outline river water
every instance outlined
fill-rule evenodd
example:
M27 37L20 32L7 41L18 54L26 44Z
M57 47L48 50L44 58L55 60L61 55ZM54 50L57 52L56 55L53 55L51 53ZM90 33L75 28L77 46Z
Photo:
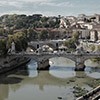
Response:
M100 79L100 68L99 64L95 63L94 64L91 60L87 60L85 63L87 67L86 68L84 72L76 72L74 71L75 65L76 64L72 61L71 60L60 57L58 58L54 58L50 59L50 70L48 71L38 71L36 70L37 66L37 63L33 60L32 60L25 66L19 66L21 67L4 75L1 75L0 82L0 100L60 100L58 99L67 100L74 100L76 99L73 93L73 87L76 86L80 86L87 89L87 90L91 90L92 88L86 84L87 81L88 83L90 79Z

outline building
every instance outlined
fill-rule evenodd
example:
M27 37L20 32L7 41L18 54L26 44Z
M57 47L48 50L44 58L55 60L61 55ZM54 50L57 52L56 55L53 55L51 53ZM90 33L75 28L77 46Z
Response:
M66 19L71 23L75 22L77 19L76 17L72 16L66 16Z
M60 19L60 28L68 28L69 24L68 20L63 17Z
M100 23L100 15L99 14L95 14L94 17L95 17L95 21L98 23Z
M90 33L90 41L93 41L94 42L98 40L98 34L96 30L91 30Z

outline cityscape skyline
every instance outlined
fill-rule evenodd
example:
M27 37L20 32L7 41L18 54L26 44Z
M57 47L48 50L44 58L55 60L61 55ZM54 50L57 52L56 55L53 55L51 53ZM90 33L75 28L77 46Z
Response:
M100 5L100 0L86 0L88 1L80 0L13 0L15 1L11 0L0 0L0 15L9 14L24 14L28 15L37 14L42 14L46 16L55 16L59 15L66 16L72 16L70 15L77 16L78 14L82 14L91 15L96 14L94 13L100 14L100 8L99 3Z

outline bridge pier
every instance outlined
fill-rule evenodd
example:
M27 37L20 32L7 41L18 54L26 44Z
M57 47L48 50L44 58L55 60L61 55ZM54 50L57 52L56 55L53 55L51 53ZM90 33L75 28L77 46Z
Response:
M75 65L75 71L84 71L86 66L85 66L84 62L84 58L81 57L77 57L79 58L76 58Z
M38 64L37 70L49 70L50 65L49 64L49 59L43 59L39 61Z
M75 66L75 71L84 71L86 66L85 65L84 63L77 63L76 61Z

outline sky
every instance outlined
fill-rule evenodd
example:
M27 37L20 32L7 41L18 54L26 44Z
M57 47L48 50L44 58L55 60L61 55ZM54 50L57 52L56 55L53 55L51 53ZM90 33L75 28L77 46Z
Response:
M60 15L65 16L69 16L73 15L74 16L78 16L78 14L85 14L87 15L100 14L100 0L0 0L0 16L4 14L23 14L30 15L37 14L41 14L45 16L56 16Z

